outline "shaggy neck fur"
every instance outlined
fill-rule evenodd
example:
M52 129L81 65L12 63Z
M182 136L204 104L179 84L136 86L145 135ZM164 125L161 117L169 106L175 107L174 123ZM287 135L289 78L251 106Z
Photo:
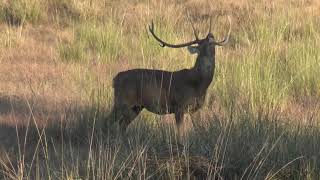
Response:
M211 49L200 49L200 52L197 58L194 66L193 69L200 74L201 74L202 77L206 79L210 79L212 80L214 74L215 64L215 47L210 46L206 47Z

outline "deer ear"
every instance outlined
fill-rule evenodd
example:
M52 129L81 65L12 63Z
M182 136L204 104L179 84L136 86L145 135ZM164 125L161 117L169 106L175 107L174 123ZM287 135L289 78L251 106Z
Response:
M199 53L199 50L197 46L188 46L187 48L190 53L192 54Z

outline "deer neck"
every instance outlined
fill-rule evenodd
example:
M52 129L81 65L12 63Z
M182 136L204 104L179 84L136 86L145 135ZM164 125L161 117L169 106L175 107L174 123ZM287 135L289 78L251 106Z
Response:
M215 56L209 55L201 56L200 54L197 58L196 62L193 68L193 70L203 78L208 79L212 79L214 74L215 64Z

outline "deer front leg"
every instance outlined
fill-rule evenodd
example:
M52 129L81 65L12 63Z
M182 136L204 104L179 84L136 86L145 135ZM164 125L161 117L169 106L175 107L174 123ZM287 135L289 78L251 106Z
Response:
M190 117L193 128L195 131L198 131L201 124L202 117L201 116L201 112L199 109L198 111L190 112Z
M175 112L176 125L177 127L179 137L181 135L183 134L181 134L183 129L182 130L184 118L184 112L180 110L176 111L178 112Z

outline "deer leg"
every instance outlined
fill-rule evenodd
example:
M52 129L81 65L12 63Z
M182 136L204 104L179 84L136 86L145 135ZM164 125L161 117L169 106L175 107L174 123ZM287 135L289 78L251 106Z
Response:
M103 132L104 131L108 129L116 129L116 126L115 125L118 119L120 119L123 113L121 110L121 106L117 105L114 105L114 106L112 110L108 116L107 116L102 125Z
M143 107L144 106L135 106L131 107L131 108L126 105L125 105L121 107L121 115L118 120L119 121L120 129L123 132L125 132L128 126L139 114L142 111Z
M198 130L200 124L198 123L201 122L201 112L199 111L193 111L195 112L190 112L190 117L194 130Z
M179 136L180 134L181 136L181 133L182 129L181 129L183 124L184 116L184 112L182 111L177 111L175 114L176 123Z
M195 121L199 121L201 118L201 114L200 110L203 105L205 100L205 96L202 96L202 97L195 99L194 105L189 108L188 111L189 112L191 121L194 128L195 128L197 124L195 124Z
M114 105L112 110L106 119L106 121L104 121L110 123L110 120L112 124L113 123L117 121L121 115L122 114L121 109L121 104L118 102L121 102L121 97L118 92L118 90L115 90L114 93ZM106 123L105 125L107 125Z

